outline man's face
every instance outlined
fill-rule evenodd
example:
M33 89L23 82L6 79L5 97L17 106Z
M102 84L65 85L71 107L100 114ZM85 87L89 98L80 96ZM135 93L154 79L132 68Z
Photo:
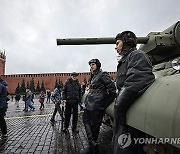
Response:
M77 76L73 76L75 75L71 76L71 77L73 80L77 80Z
M95 72L97 68L97 65L95 63L91 63L90 66L90 70L91 72Z
M116 42L116 46L115 49L119 55L121 55L122 47L123 49L123 44L122 40L118 39Z

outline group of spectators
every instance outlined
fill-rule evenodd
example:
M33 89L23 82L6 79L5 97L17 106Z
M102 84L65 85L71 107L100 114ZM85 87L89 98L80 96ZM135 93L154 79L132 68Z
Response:
M99 153L98 141L98 137L103 117L106 109L112 102L115 98L114 112L113 135L112 142L113 154L125 153L128 154L139 153L143 153L142 147L138 147L140 146L132 143L129 147L125 148L121 148L118 141L122 134L129 133L132 138L134 131L137 135L139 131L136 131L132 128L127 125L126 120L126 113L129 108L134 101L147 90L148 87L154 82L155 78L152 72L152 66L151 62L149 58L145 53L141 51L136 49L137 41L136 35L130 31L125 31L116 35L116 45L115 49L121 58L119 59L117 68L116 85L111 79L108 73L101 70L101 62L97 59L93 59L89 61L90 71L91 72L89 82L88 80L89 88L89 92L87 96L88 100L82 118L89 144L88 146L81 150L80 154ZM77 133L79 132L77 128L78 118L78 104L80 104L82 95L85 91L86 85L84 84L81 86L77 78L78 74L79 73L73 72L70 78L65 82L64 86L58 85L54 90L51 96L51 100L54 102L55 106L53 114L50 121L53 125L55 122L55 116L58 111L64 123L63 132L67 134L68 130L70 121L72 114L72 132ZM0 81L0 127L4 138L7 133L7 129L4 117L6 110L6 88L7 84L3 81ZM30 104L31 100L32 92L27 88L26 95L25 111L28 107L28 105L32 110L36 109ZM41 100L45 98L45 95L43 92L40 95ZM44 108L44 104L42 102L40 109ZM65 110L63 116L62 108L63 110L65 105Z
M25 103L25 107L23 111L28 111L28 107L29 108L33 110L35 109L33 105L34 103L34 96L35 96L33 92L28 88L27 87L26 92L22 97L22 99ZM38 101L40 104L40 108L39 108L40 110L44 109L44 102L46 97L46 103L50 103L51 102L50 97L51 99L51 94L50 90L47 90L46 94L44 91L41 91L39 96ZM15 104L18 109L19 107L19 102L21 98L21 96L18 92L15 96L15 98L12 94L11 99L12 102L14 97L15 99Z

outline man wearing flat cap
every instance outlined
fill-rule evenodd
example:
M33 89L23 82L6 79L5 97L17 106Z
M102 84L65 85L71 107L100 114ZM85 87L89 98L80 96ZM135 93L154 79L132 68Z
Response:
M77 78L78 74L79 73L73 72L72 71L71 76L65 83L62 92L62 97L63 101L65 104L65 119L64 128L63 130L66 134L68 131L68 129L71 116L71 112L73 114L72 125L72 132L74 133L78 133L79 131L77 130L78 112L78 105L81 101L81 86Z
M72 71L71 76L76 77L78 76L78 73L74 72L73 73Z

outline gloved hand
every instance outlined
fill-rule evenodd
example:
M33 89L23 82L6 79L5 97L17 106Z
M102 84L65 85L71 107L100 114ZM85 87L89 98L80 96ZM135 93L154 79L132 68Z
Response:
M126 125L126 113L129 108L138 97L139 96L138 92L131 91L126 89L122 89L124 90L118 94L120 95L118 95L114 106L114 117L117 123L121 124L122 125Z

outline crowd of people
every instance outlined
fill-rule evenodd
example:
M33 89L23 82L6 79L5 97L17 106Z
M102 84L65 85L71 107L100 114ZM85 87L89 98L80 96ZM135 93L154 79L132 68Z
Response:
M56 113L58 112L61 117L63 126L62 131L67 134L72 114L72 133L78 133L79 131L77 126L78 120L78 108L82 106L81 101L82 96L87 88L90 90L87 96L88 101L85 106L82 118L88 141L88 146L81 150L81 154L99 153L98 138L102 121L106 108L115 100L114 110L113 133L112 142L113 154L126 153L126 154L137 153L143 153L142 146L133 144L126 148L121 148L118 142L119 137L124 133L130 133L131 137L139 132L126 124L126 112L136 99L145 92L150 85L154 82L155 78L152 72L152 65L148 56L142 51L136 49L137 41L136 35L130 31L125 31L116 35L116 45L115 49L120 57L117 68L116 82L114 82L106 71L102 71L100 59L93 59L89 61L90 71L90 77L88 81L80 84L78 78L78 73L74 72L72 73L70 78L62 85L57 86L52 93L48 91L47 95L42 91L38 99L41 104L40 106L40 110L44 110L44 102L46 97L47 99L46 103L50 103L51 100L54 104L54 111L50 121L54 126ZM6 89L7 83L1 79L0 82L0 125L3 138L7 137L7 127L4 118L7 108L7 102ZM24 111L33 110L35 109L33 103L33 94L30 89L26 89L26 95L22 96L25 103ZM20 95L16 95L15 97L17 108L19 105Z

